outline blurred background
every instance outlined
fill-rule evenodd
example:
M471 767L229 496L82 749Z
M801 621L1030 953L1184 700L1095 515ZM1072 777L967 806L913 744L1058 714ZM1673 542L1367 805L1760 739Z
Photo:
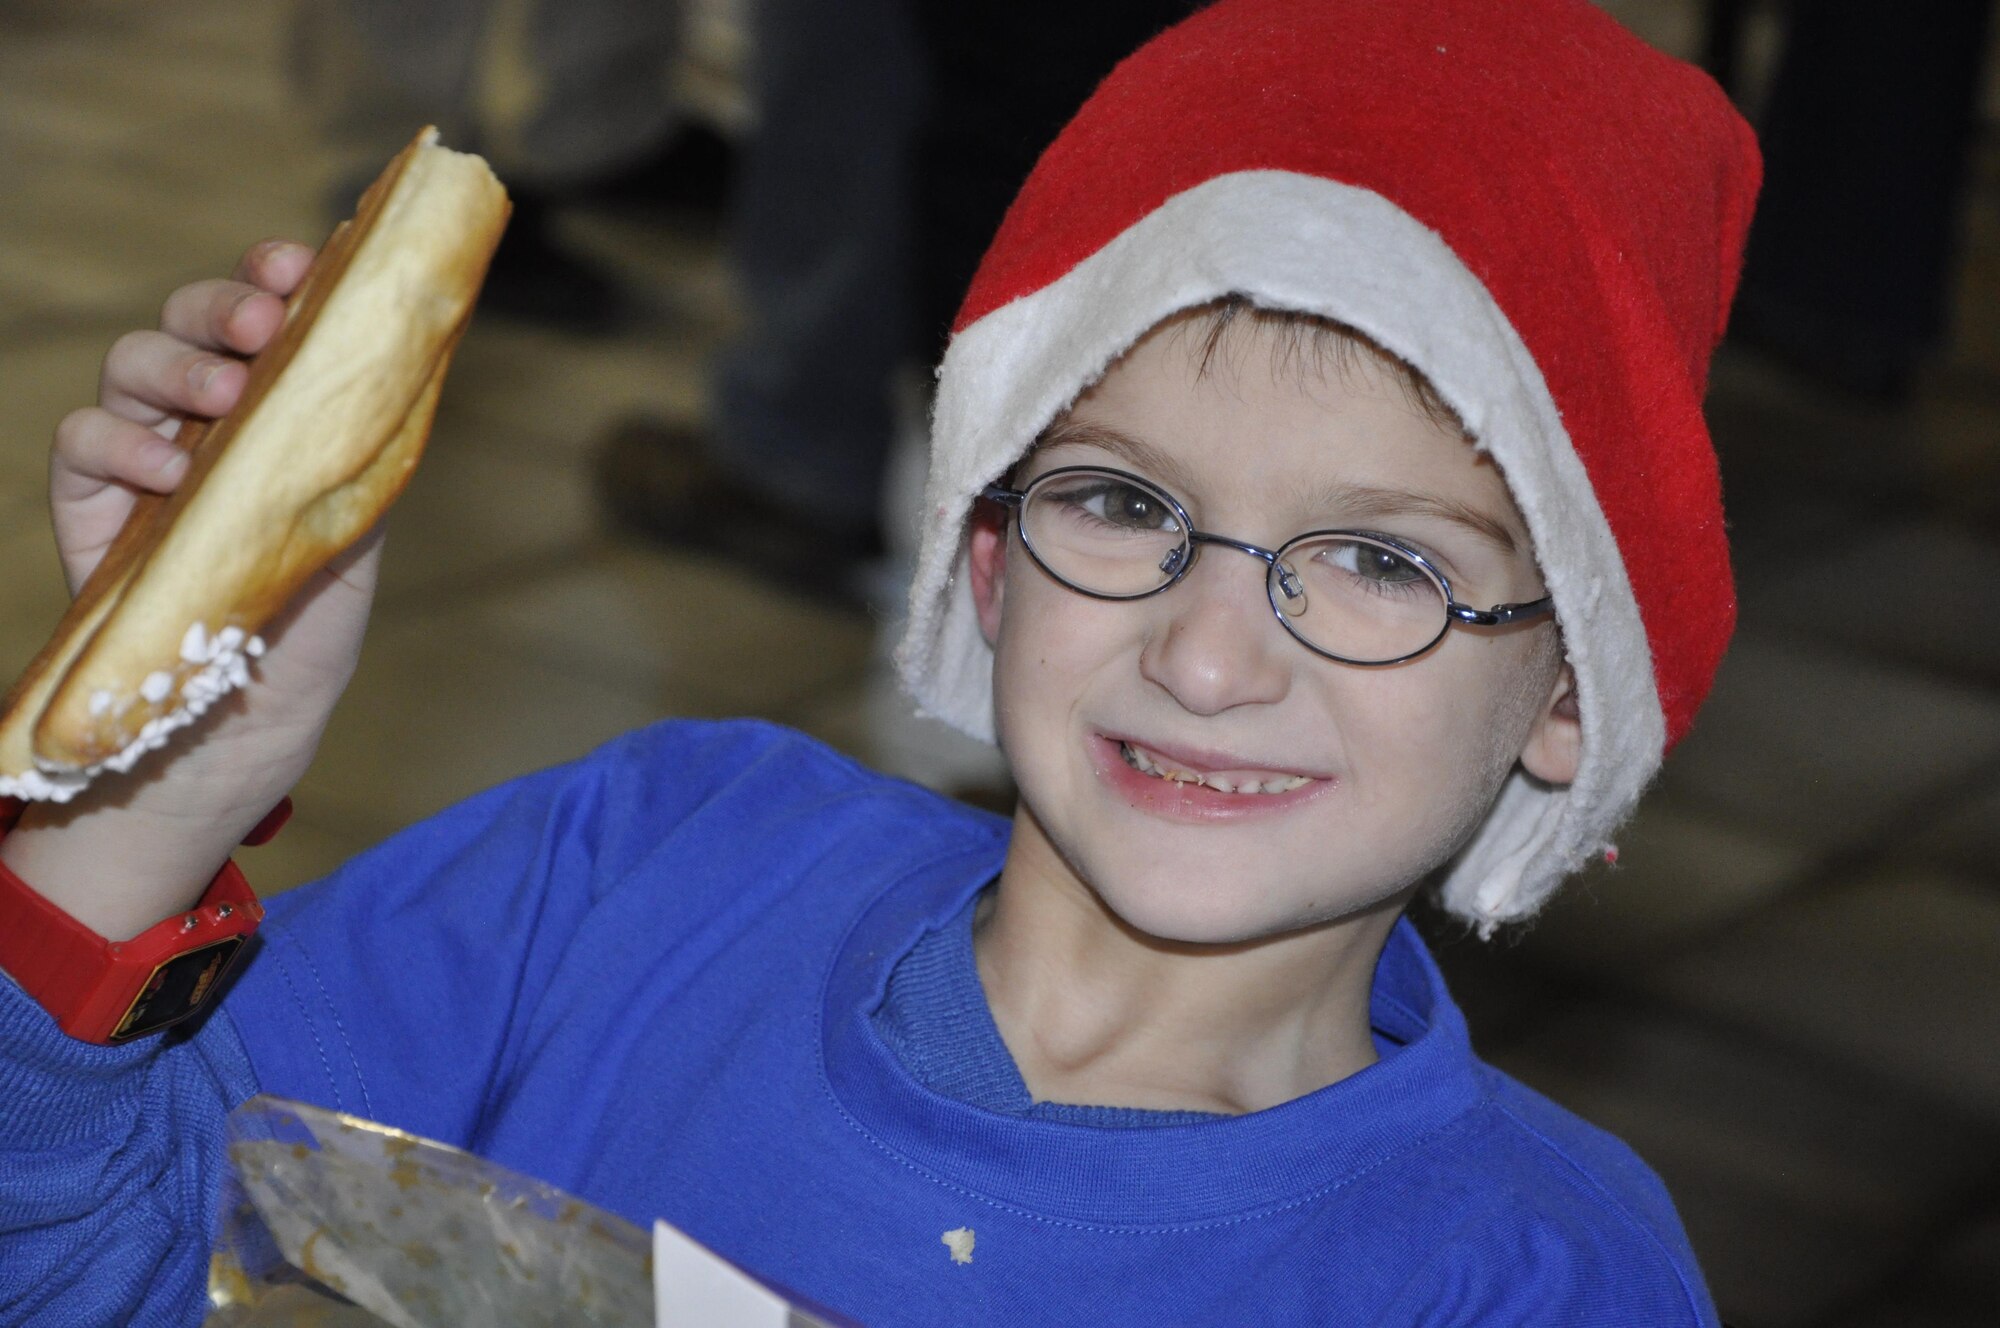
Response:
M0 0L0 655L10 677L43 641L66 601L43 514L46 444L60 415L93 399L98 362L118 332L150 324L172 286L227 271L247 243L274 233L317 241L384 159L425 119L492 157L525 205L451 380L428 459L393 519L385 588L360 675L297 799L297 819L249 864L259 887L282 890L463 794L665 715L767 715L969 800L1004 807L1010 794L992 758L909 716L886 679L926 378L951 301L1032 155L1118 52L1189 6L1108 0L1059 27L1036 6L879 0L326 1L296 8L266 0ZM1712 68L1763 131L1772 172L1742 305L1710 394L1740 575L1741 627L1712 700L1621 843L1621 865L1588 873L1534 927L1486 946L1427 920L1487 1057L1631 1142L1669 1181L1726 1317L1741 1328L2000 1324L2000 515L2000 116L1989 5L1972 0L1894 6L1837 0L1618 0L1606 6L1649 42ZM752 490L788 442L819 429L849 466L812 484L839 504ZM766 534L745 549L717 536L715 513Z

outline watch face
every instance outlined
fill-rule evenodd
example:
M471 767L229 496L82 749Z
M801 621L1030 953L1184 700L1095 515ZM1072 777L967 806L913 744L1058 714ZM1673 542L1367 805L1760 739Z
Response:
M194 1013L202 1006L247 938L234 936L176 956L157 967L109 1040L115 1043L150 1034Z

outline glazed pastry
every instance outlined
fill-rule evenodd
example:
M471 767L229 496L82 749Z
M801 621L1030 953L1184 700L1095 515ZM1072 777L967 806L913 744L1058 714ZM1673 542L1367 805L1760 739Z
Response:
M188 474L172 495L144 495L44 648L0 705L0 797L65 800L102 770L122 771L249 678L263 630L312 576L373 526L404 488L423 450L449 359L464 329L509 210L506 193L482 159L437 147L435 129L425 129L362 196L355 217L336 228L288 305L283 329L252 362L243 395L227 417L186 425L176 440L191 453Z

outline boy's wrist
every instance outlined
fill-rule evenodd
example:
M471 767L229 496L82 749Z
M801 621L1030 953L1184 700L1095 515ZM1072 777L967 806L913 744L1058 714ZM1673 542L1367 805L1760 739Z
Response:
M225 860L193 905L158 921L124 940L109 940L51 895L22 879L5 856L10 834L0 841L0 968L34 998L69 1036L92 1043L117 1043L160 1030L202 1009L262 918L262 907L235 863ZM0 835L14 828L21 816L17 807L0 806ZM283 803L256 828L264 836L290 812Z
M67 1035L83 1041L112 1045L159 1031L203 1009L262 917L262 907L234 862L226 862L193 908L164 920L125 942L108 942L0 866L0 967L45 1009Z
M84 927L111 942L127 942L166 918L193 907L211 886L236 846L266 843L291 815L291 802L287 796L272 807L225 811L205 821L136 806L27 803L26 807L0 800L0 866Z

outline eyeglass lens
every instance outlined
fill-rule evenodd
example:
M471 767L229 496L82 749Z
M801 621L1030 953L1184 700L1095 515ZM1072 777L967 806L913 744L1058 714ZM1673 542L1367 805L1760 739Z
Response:
M1022 515L1022 532L1031 550L1059 578L1088 593L1119 598L1149 594L1170 581L1188 552L1188 531L1166 497L1114 474L1083 470L1050 474L1032 485Z
M1304 643L1327 654L1357 662L1389 662L1425 649L1446 629L1448 596L1436 576L1393 546L1364 534L1301 537L1281 547L1267 577L1270 598L1286 627ZM1030 485L1021 518L1022 536L1039 562L1058 579L1085 593L1112 598L1133 598L1153 593L1170 582L1193 554L1189 531L1168 495L1115 473L1079 469L1050 473Z
M1323 652L1362 662L1385 662L1425 649L1444 630L1447 620L1446 599L1441 586L1428 572L1389 546L1361 536L1307 538L1285 546L1271 572L1272 600L1297 635Z

